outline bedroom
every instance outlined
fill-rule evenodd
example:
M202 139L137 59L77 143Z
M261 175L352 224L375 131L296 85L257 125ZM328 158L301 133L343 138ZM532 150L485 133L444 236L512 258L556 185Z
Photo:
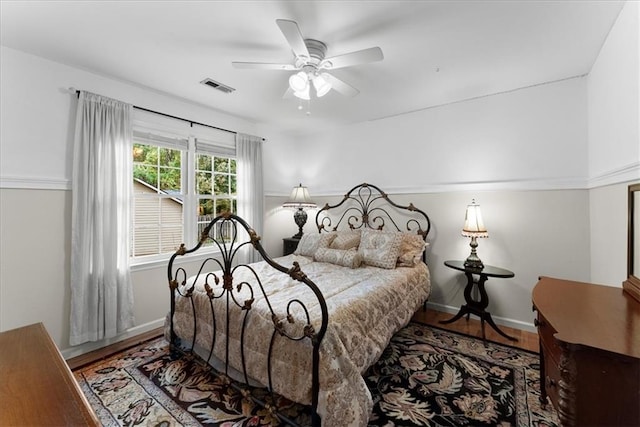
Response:
M269 254L282 252L282 239L296 233L291 211L280 207L298 181L305 184L318 204L339 198L349 187L368 181L426 208L434 225L428 257L435 287L429 301L435 309L454 312L463 301L460 276L443 265L444 260L466 257L470 241L460 235L466 205L474 198L481 204L490 237L481 241L478 251L483 261L515 271L515 279L491 284L491 310L497 323L534 331L530 292L540 274L618 286L626 277L626 186L640 178L638 53L639 35L637 2L620 3L589 62L578 72L517 86L509 86L431 108L407 105L401 114L294 136L283 129L225 113L223 104L215 110L150 88L153 82L133 84L101 72L46 59L36 51L26 53L9 45L3 27L1 68L2 118L0 213L1 228L0 332L42 320L66 358L109 343L102 342L69 347L69 307L72 114L73 96L65 91L71 87L101 94L169 114L220 127L267 137L264 147L265 219L263 241ZM167 307L164 267L133 270L136 326L122 338L160 326ZM272 48L287 51L273 21L277 18L300 18L275 14L264 21L275 34ZM393 161L381 161L398 140L404 144ZM365 84L367 69L356 72L354 84ZM305 120L291 101L291 121ZM378 44L374 33L358 49ZM255 59L238 53L227 61ZM386 56L391 59L392 47L382 46ZM197 45L198 52L207 55L206 46ZM197 72L203 78L216 71ZM2 19L9 19L3 2ZM313 232L309 222L304 232Z

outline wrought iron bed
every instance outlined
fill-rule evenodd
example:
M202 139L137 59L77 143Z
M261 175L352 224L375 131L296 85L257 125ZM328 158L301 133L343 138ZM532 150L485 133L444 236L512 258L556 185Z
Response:
M168 263L168 278L171 295L171 310L166 324L172 350L177 353L192 353L205 329L212 329L211 340L200 347L207 347L199 356L209 364L215 358L220 365L217 374L248 399L268 410L284 424L298 425L275 407L275 399L265 399L253 393L249 385L256 376L251 370L255 363L250 361L256 351L248 348L253 342L249 332L256 324L252 319L269 316L270 330L261 332L268 348L265 355L267 372L259 381L272 395L283 391L271 373L278 361L273 359L281 340L288 340L289 345L297 345L296 350L286 353L310 352L310 403L311 425L321 426L319 407L321 347L330 322L330 313L325 296L317 283L323 277L308 277L302 270L312 264L301 265L294 255L275 260L266 253L257 234L245 220L231 213L226 213L213 219L203 231L197 245L190 249L181 246ZM387 194L374 185L365 183L353 187L339 203L322 207L316 216L316 223L319 233L331 233L343 228L351 230L367 229L403 231L418 234L425 242L431 226L428 215L413 205L404 206L391 201ZM269 278L266 284L260 277L267 268L276 271L286 280L293 281L307 290L304 297L294 296L283 302L281 291L276 298L268 291L274 284ZM195 275L189 275L184 267L176 265L176 259L195 252L205 244L214 245L220 253L201 262ZM180 338L176 332L177 305L181 305L183 311L191 311L192 335ZM257 250L265 261L248 265L241 261L245 250ZM202 287L208 303L203 305L201 300L195 300L197 282ZM204 322L199 311L209 311ZM291 261L289 268L279 262ZM239 348L232 348L234 344L239 344ZM423 251L422 260L427 259Z

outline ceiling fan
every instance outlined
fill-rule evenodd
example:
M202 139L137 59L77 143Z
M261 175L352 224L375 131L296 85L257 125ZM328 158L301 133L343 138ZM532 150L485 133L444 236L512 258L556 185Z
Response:
M246 69L257 69L291 71L296 71L289 78L289 87L283 97L287 97L292 94L299 98L306 100L310 99L310 89L313 85L317 97L322 97L332 89L344 95L354 97L360 92L354 87L332 75L327 71L383 60L382 50L378 47L374 47L332 57L326 58L327 45L316 39L304 39L296 21L281 19L277 19L276 22L290 46L295 57L294 64L287 64L252 62L231 62L235 68Z

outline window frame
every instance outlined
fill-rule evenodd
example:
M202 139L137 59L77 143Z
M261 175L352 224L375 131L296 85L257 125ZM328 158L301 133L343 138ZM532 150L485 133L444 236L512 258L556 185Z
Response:
M237 158L235 151L235 136L232 143L229 137L221 142L218 138L213 139L210 135L194 129L193 123L189 128L190 132L172 132L167 135L166 131L159 126L149 125L141 126L134 123L134 134L132 144L148 144L181 150L181 182L182 192L179 196L183 198L182 215L182 224L183 242L186 247L190 248L195 246L199 240L198 231L198 219L197 212L200 196L197 192L196 181L197 155L202 154L233 159L236 163L235 177L236 181L236 195L222 195L220 199L233 199L237 205L238 196L237 191L238 187ZM135 271L157 268L164 265L176 251L139 256L129 255L130 270ZM201 248L196 257L190 257L190 261L208 257L219 253L218 248L213 245ZM131 208L130 219L130 235L133 250L135 203L135 195L132 189L130 203ZM176 195L160 195L160 198L170 198ZM211 197L216 198L213 187ZM212 181L214 167L212 163ZM195 215L188 215L191 211ZM133 161L131 167L133 171Z

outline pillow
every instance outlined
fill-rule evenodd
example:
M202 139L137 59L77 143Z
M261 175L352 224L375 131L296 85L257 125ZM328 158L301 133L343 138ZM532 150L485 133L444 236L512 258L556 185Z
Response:
M412 267L416 265L421 261L423 253L427 245L421 236L417 233L403 232L399 255L397 262L397 266L405 266Z
M294 253L296 255L301 255L311 257L313 257L317 249L322 247L324 248L328 247L331 242L335 237L335 233L327 233L317 234L313 233L311 234L303 234L303 235Z
M328 248L318 248L314 256L315 261L330 263L354 269L359 267L362 263L362 257L355 248L344 250Z
M347 231L342 231L336 232L336 236L330 244L330 248L335 249L346 250L358 247L361 237L361 231L356 231L351 230Z
M391 232L378 230L364 229L362 231L360 244L358 250L362 257L365 264L382 268L391 269L395 268L398 257L400 252L400 248L402 240L402 233L398 232Z

